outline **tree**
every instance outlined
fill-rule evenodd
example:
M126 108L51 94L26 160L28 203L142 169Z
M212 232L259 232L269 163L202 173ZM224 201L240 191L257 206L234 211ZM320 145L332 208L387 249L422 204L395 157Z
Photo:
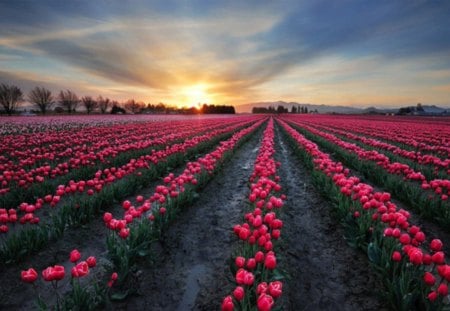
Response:
M89 114L98 107L98 103L90 96L86 96L82 98L82 102L88 114Z
M111 106L111 102L109 98L104 98L101 96L100 95L97 99L98 107L99 107L102 114L104 114L106 113L108 108Z
M58 100L61 106L66 109L68 113L70 113L75 112L78 105L80 101L79 100L78 96L70 90L65 90L67 91L60 91L58 98Z
M0 103L3 107L5 111L8 115L12 115L15 111L18 106L23 100L23 94L21 90L17 86L13 85L0 84Z
M293 105L291 109L291 113L295 114L296 112L297 114L297 107Z
M287 113L288 111L288 109L281 105L280 104L277 108L277 113Z
M134 114L140 112L142 108L146 107L144 103L137 102L133 99L130 99L125 103L124 108L128 110Z
M46 114L47 111L51 109L54 104L54 98L52 95L51 91L43 87L36 87L30 91L28 95L28 100L37 108L43 113L41 114Z
M117 101L113 101L112 105L111 114L125 114L126 112L124 108L120 107L118 102Z

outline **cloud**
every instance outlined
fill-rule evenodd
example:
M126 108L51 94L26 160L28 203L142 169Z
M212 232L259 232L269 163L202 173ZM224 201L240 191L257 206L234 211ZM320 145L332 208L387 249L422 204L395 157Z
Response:
M441 70L450 70L450 2L348 1L331 2L320 0L309 2L287 1L261 1L216 3L211 1L195 1L188 4L182 1L157 2L140 0L123 3L104 0L64 2L53 0L0 3L0 10L5 17L0 19L0 65L7 65L8 72L19 71L47 75L51 63L52 75L62 77L61 71L67 70L60 83L78 81L78 89L110 92L110 94L137 94L146 98L176 99L178 90L188 85L207 84L208 91L215 100L240 103L263 97L293 95L301 89L319 90L330 85L335 92L350 85L361 85L360 81L365 81L365 85L380 90L391 90L383 80L393 81L385 74L392 74L396 77L408 75L413 67L415 73L433 72L435 76L430 78L430 84L445 85L437 75L435 65ZM36 60L31 67L24 68L19 59L13 58L17 50ZM403 88L415 88L418 83L409 77ZM408 59L420 63L423 68L412 66ZM328 96L332 99L332 92L319 91ZM389 70L386 66L395 67L399 73ZM366 87L366 94L373 93Z

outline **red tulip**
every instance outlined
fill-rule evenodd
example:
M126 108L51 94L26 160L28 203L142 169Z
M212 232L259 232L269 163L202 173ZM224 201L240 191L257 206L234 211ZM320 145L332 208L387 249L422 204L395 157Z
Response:
M230 296L226 296L228 297L225 297L222 303L222 311L232 311L234 310L234 306L232 297Z
M129 236L130 230L129 228L122 228L119 232L119 236L123 239L125 239Z
M245 264L245 258L241 256L237 256L239 257L236 257L235 262L236 266L239 268L243 268Z
M272 296L266 294L262 294L258 297L257 302L257 307L259 311L269 311L271 310L274 303Z
M448 288L447 284L441 283L438 288L437 291L440 294L438 295L444 296L444 297L448 295Z
M402 260L402 256L401 256L400 252L396 251L394 251L392 255L392 260L398 262L400 262Z
M444 244L440 241L442 240L437 239L433 239L430 244L430 246L431 250L436 252L441 250L443 245Z
M262 282L257 285L257 289L256 291L258 295L265 294L267 292L268 286L266 282Z
M264 263L266 268L270 270L271 270L275 269L276 265L276 257L274 255L270 255L268 254L265 259L265 261Z
M436 291L433 291L429 293L428 296L427 296L430 301L433 302L438 298L438 295Z
M432 261L436 264L444 264L445 260L445 256L443 252L441 251L440 251L436 252L436 253L432 255Z
M233 294L236 299L236 300L240 301L244 298L245 292L243 287L241 286L237 286L233 292Z
M56 266L46 268L46 269L42 271L42 275L45 281L57 281L63 279L65 275L65 271L64 267L59 265L54 265Z
M70 256L70 261L73 263L77 262L81 257L81 256L80 252L76 249L75 249L71 251Z
M111 280L116 281L118 278L118 274L115 272L113 272L111 276Z
M87 258L86 261L90 269L91 268L96 266L96 258L93 256L91 256Z
M270 295L275 299L281 296L282 292L282 282L278 281L274 281L274 282L269 283L269 287L268 287Z
M258 251L257 253L256 251L255 258L256 262L259 263L263 262L264 261L264 257L265 257L263 252L262 251Z
M430 286L433 286L434 285L436 280L434 276L429 272L425 272L423 279L426 284Z
M253 258L249 258L247 261L247 262L246 266L248 270L253 270L256 266L256 260Z
M33 283L38 277L38 273L32 268L29 269L24 271L21 271L21 277L23 281L29 283Z
M82 277L88 274L89 272L89 267L87 262L86 261L82 261L72 268L71 273L72 277Z

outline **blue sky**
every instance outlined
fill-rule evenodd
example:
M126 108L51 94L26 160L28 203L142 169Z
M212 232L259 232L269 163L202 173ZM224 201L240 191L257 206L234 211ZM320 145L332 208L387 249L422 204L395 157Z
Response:
M215 104L243 104L252 102L281 100L308 103L358 106L398 107L419 102L450 107L450 1L240 1L43 1L16 1L0 1L0 82L19 85L26 94L34 85L44 86L56 92L62 89L70 89L81 95L101 95L120 100L132 98L152 103L163 102L174 105L193 105L200 101Z

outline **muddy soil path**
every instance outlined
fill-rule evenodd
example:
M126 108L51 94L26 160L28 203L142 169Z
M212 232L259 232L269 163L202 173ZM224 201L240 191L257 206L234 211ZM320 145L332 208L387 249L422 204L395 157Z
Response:
M233 224L242 222L248 190L247 182L252 172L253 164L258 152L262 131L258 131L255 135L236 152L218 175L202 190L199 198L194 204L183 211L176 220L164 234L162 241L155 249L157 258L152 267L142 267L138 274L140 287L137 295L129 298L126 302L113 305L116 310L219 310L223 298L231 292L230 271L227 263L231 255L235 241L232 231Z
M281 245L279 267L286 271L289 280L284 284L282 305L284 310L383 310L385 307L378 294L382 289L376 275L371 270L367 257L359 251L353 249L345 243L343 230L337 220L332 217L332 209L330 203L323 199L313 186L309 172L297 158L277 127L276 132L276 159L282 163L279 172L287 199L284 211L281 217L284 222L282 236L284 241Z

